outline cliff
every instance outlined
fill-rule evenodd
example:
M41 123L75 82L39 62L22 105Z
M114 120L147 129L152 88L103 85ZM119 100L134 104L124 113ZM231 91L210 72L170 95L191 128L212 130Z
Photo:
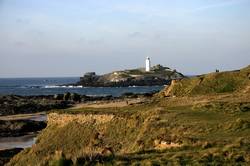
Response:
M166 85L170 83L172 79L177 79L184 78L184 75L178 72L167 67L164 67L160 65L153 66L150 72L146 72L144 68L135 69L120 71L114 71L114 72L102 75L96 75L95 72L91 72L87 73L82 77L81 77L79 82L76 83L76 85L86 86L91 87L117 87L138 86L145 86L162 85Z

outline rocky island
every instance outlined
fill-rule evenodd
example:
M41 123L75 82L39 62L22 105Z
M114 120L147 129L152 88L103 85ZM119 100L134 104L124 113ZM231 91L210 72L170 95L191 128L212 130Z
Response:
M147 86L162 85L166 85L170 84L171 80L176 79L180 79L185 77L182 73L178 72L175 70L170 69L169 67L165 67L159 64L158 65L151 67L150 66L150 70L146 70L145 68L132 69L130 70L116 71L106 74L102 75L98 75L97 76L95 72L90 72L86 73L83 77L80 77L80 81L75 84L73 84L74 86L95 87L118 87L139 86Z

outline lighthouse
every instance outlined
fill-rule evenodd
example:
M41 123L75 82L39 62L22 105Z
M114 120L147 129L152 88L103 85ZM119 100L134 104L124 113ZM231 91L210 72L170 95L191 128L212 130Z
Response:
M150 72L151 65L150 58L148 56L146 59L146 66L145 70L146 72Z

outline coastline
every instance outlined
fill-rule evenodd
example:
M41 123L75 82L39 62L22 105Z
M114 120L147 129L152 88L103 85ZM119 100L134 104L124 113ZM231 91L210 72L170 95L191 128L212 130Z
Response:
M130 86L126 87L122 86L96 87L90 86L86 87L80 85L76 86L70 85L60 85L60 81L67 79L68 78L60 78L56 85L45 85L53 82L58 79L50 78L20 78L15 82L16 79L11 78L11 79L8 78L3 80L1 88L5 88L9 89L14 92L18 92L25 95L0 95L0 120L4 123L13 123L14 121L17 123L27 123L24 121L41 121L46 122L47 118L47 114L50 110L71 108L70 109L76 108L89 107L113 107L115 104L117 107L121 107L129 105L138 103L137 98L142 98L153 95L159 91L157 90L164 87L162 86L156 86L151 88L151 86ZM88 95L78 94L73 91L77 90L77 92L84 90L89 90L91 91L97 87L100 92L96 92L92 95ZM22 83L29 83L25 80L30 80L32 84L28 85ZM53 94L61 91L61 90L65 92L64 94ZM10 149L4 149L7 154ZM48 96L47 94L41 91L45 91L49 92ZM25 93L26 90L31 92L32 93ZM116 96L110 96L110 92ZM43 94L38 94L40 90ZM20 140L24 136L19 136ZM9 136L12 135L10 130ZM143 93L135 93L140 91ZM113 90L115 92L109 91L109 90ZM66 92L64 91L70 91L70 93ZM108 91L102 91L107 89ZM7 92L5 89L3 92ZM34 95L33 90L34 91L36 95ZM123 94L119 92L120 90ZM37 132L41 131L39 129ZM27 132L27 137L29 134ZM70 81L71 79L67 80ZM95 94L100 93L102 94ZM0 128L1 131L1 125Z
M19 126L28 123L32 124L38 123L39 126L47 123L47 114L52 111L60 111L60 109L73 109L85 107L94 108L102 108L123 107L144 102L148 97L153 96L156 92L151 93L139 94L126 93L119 97L107 96L88 96L70 93L52 95L28 96L6 95L1 95L0 102L5 106L0 108L0 111L5 113L0 116L0 129L3 135L6 131L8 135L2 136L0 138L0 145L3 144L5 148L0 148L0 162L6 163L11 158L25 148L30 147L35 143L34 139L35 139L40 131L47 126L41 126L34 130L34 124L32 131L29 129L23 133L18 133L14 130L13 125L14 123L19 132L19 128L23 130L25 126ZM42 107L40 107L41 102L46 104ZM13 109L13 111L6 112L6 109L10 110ZM17 109L16 105L19 105L20 109ZM36 107L28 111L30 107ZM8 158L2 157L8 155ZM8 123L9 127L5 125ZM9 107L6 105L9 104Z
M232 163L243 162L250 162L248 154L245 151L249 144L249 126L250 122L248 116L250 112L249 89L249 67L236 72L213 73L185 79L172 81L171 85L166 87L158 93L135 94L131 93L126 93L120 97L108 96L87 96L74 93L57 94L46 100L45 96L41 97L36 97L36 100L55 102L65 102L69 104L67 108L48 110L44 113L49 113L47 125L38 136L36 144L22 153L15 155L8 164L10 165L20 163L36 164L38 160L45 165L63 159L74 163L83 162L94 163L98 164L101 160L107 163L118 163L123 162L128 164L132 161L137 162L139 161L145 164L159 158L159 163L164 163L166 159L168 163L178 163L178 156L175 155L181 153L188 163L208 163L209 156L219 162L228 162ZM239 142L239 138L235 137L235 132L240 133L240 144L234 149L239 149L240 154L236 151L224 150L229 147L233 146ZM33 118L31 113L26 115L12 115L16 118ZM144 157L149 155L153 160ZM210 150L216 150L213 155ZM47 158L46 153L52 154ZM225 153L232 154L225 157ZM12 119L11 116L7 117L8 120ZM35 100L30 95L30 100ZM42 114L36 113L36 115L43 115L44 111ZM233 84L229 81L234 80Z

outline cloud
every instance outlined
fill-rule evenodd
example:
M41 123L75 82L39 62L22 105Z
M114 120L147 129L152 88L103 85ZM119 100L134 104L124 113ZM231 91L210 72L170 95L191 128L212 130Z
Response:
M16 41L15 40L14 45L18 47L23 47L28 45L26 42L22 41Z
M4 0L0 0L0 9L4 4Z
M143 33L139 32L132 32L134 33L130 33L128 36L131 38L138 38L145 37L145 35Z
M202 11L216 8L220 8L234 5L239 4L246 2L246 0L228 0L220 3L216 3L202 6L199 7L191 10L191 11L188 12L192 13Z
M123 12L134 15L142 15L150 18L153 17L157 16L158 17L167 17L171 15L171 13L170 13L158 6L152 6L140 4L139 5L133 4L124 4L122 5L118 5L113 7L113 9L114 11Z
M100 39L94 39L88 40L88 44L93 45L99 45L104 43L105 42L103 38L98 38Z
M193 6L198 4L197 2L191 3L191 7L188 1L186 5L185 6L185 1L182 5L178 4L177 5L173 3L165 4L160 4L162 3L152 5L139 3L128 3L116 5L112 6L112 10L116 12L124 12L129 14L138 15L142 15L146 17L152 18L153 17L164 17L183 16L190 13L200 12L203 11L216 8L221 8L234 5L241 4L247 2L249 2L249 0L223 0L219 2L213 1L209 1L212 3L206 3L204 2L206 5L195 7L196 6Z
M86 38L84 37L80 37L77 41L76 39L76 43L80 43L81 44L86 42Z
M29 19L21 18L17 18L16 21L16 23L23 24L29 24L30 22L30 20Z

